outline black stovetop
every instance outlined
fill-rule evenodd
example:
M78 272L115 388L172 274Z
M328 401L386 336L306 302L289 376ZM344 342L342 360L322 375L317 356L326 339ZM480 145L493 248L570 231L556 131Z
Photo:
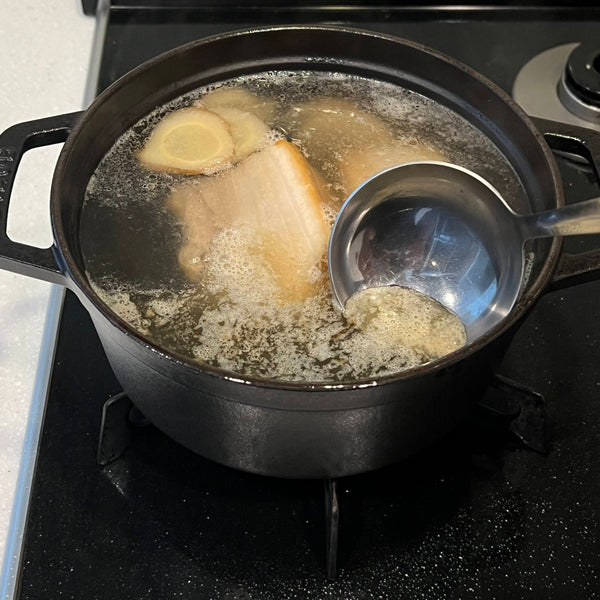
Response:
M316 599L411 598L600 598L600 320L599 315L600 281L544 295L518 331L499 372L543 395L548 451L535 451L517 438L511 417L478 410L454 433L419 456L383 470L339 481L340 537L337 580L331 582L325 575L325 523L322 482L277 480L231 470L207 461L179 446L151 426L135 427L130 445L119 459L103 467L95 462L102 406L119 388L86 313L74 296L67 292L39 452L16 594L19 599L77 598ZM556 20L549 12L541 22L532 12L470 18L455 12L412 14L371 11L358 14L330 15L329 20L395 34L436 47L476 68L509 91L520 66L535 54L554 45L598 38L600 20ZM144 60L164 50L219 31L282 20L278 11L224 20L220 11L148 12L129 7L110 12L98 89ZM598 195L598 187L590 169L559 159L569 201ZM285 13L285 22L299 22L300 17L323 18L322 12ZM597 235L585 241L570 242L573 250L600 246Z

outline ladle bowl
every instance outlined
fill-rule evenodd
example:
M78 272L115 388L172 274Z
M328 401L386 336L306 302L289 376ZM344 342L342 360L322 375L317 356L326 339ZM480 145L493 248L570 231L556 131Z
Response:
M432 161L401 164L376 174L355 190L342 206L332 229L329 244L329 271L334 297L343 310L350 296L363 289L385 286L407 287L432 297L458 316L466 327L467 341L471 342L487 332L508 315L519 297L527 267L523 249L525 240L549 236L600 233L600 198L537 214L519 215L513 212L496 189L477 174L457 165Z

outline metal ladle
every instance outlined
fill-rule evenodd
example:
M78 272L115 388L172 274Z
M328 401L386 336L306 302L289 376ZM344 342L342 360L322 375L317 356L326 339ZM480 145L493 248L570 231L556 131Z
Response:
M600 233L600 198L537 214L520 216L513 212L494 188L480 176L462 167L441 162L415 162L395 166L372 177L355 190L342 207L332 229L329 245L329 274L335 298L343 310L351 295L366 288L395 285L414 289L433 298L452 311L461 319L466 329L468 342L473 341L491 329L512 310L521 289L525 266L523 246L527 239L560 235Z

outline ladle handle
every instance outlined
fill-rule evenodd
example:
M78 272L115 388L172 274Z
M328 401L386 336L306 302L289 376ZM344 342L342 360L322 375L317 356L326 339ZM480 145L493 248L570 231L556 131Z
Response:
M600 233L600 198L592 199L541 213L520 217L526 239L553 236L563 236Z

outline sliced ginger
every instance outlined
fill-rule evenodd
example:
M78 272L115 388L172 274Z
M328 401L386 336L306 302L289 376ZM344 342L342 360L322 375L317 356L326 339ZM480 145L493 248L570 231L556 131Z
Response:
M264 122L270 123L276 108L276 104L273 100L262 98L255 94L245 89L236 87L222 87L214 90L205 95L198 101L198 105L217 112L221 107L234 108L253 114Z
M264 122L252 113L235 108L229 107L221 106L211 109L216 113L220 115L228 124L234 143L234 152L233 159L237 162L264 146L268 140L269 129Z
M140 161L151 169L188 174L201 174L210 172L231 160L234 154L234 141L226 121L216 113L196 107L190 107L174 111L161 120L151 133L144 147L139 154Z

